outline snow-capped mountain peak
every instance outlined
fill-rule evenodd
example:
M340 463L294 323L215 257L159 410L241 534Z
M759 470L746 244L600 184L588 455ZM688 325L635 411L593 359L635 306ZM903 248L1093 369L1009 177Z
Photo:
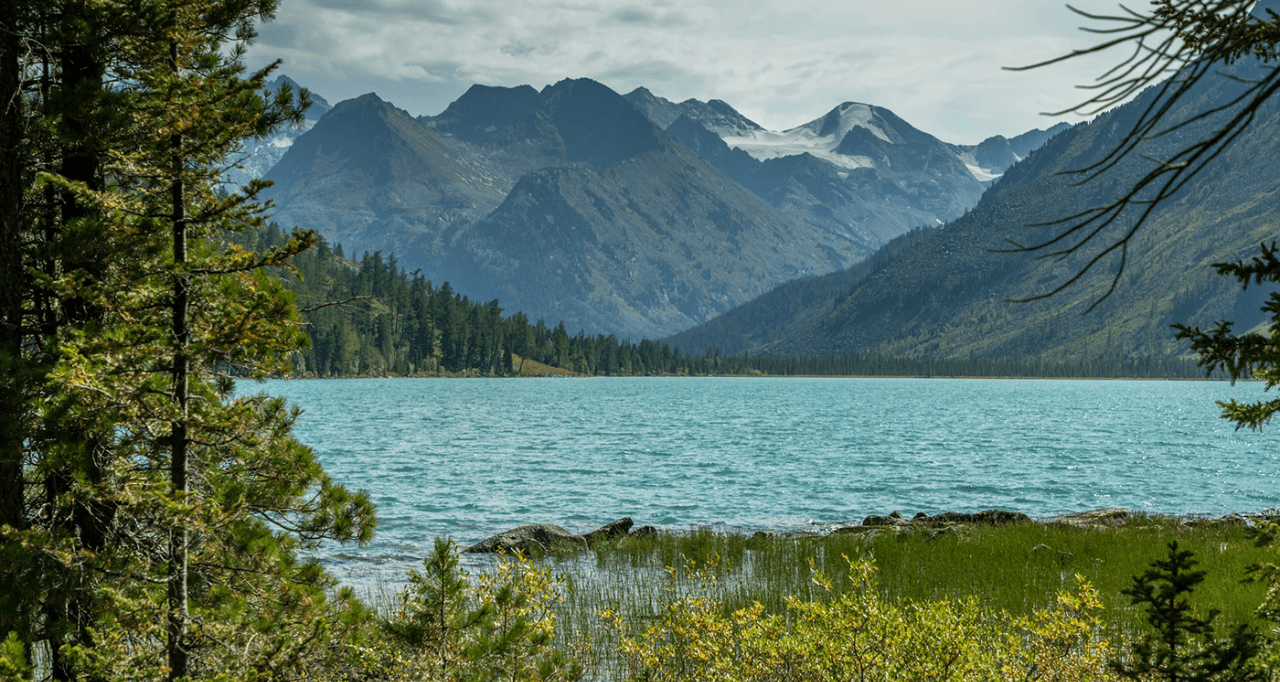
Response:
M862 128L881 141L892 145L893 141L885 129L883 118L879 116L876 108L862 103L845 102L824 116L797 127L784 131L754 130L741 135L724 137L725 141L730 147L741 149L759 160L809 154L844 168L857 168L874 167L874 162L869 156L844 154L837 151L846 135L855 128Z
M883 129L875 108L867 104L852 102L844 102L823 117L810 122L799 127L815 132L816 136L834 138L838 143L851 130L856 127L864 128L883 141L893 143L889 136Z

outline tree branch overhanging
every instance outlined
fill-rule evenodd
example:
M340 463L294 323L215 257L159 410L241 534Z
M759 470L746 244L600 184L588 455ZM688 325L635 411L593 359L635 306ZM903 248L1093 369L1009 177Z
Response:
M1024 244L1009 239L1010 247L996 251L1030 253L1040 258L1059 260L1082 254L1088 258L1069 278L1046 292L1015 301L1026 302L1051 298L1077 283L1104 262L1119 262L1109 287L1085 311L1091 311L1115 291L1124 272L1132 241L1158 207L1186 186L1249 127L1261 106L1280 90L1280 64L1272 64L1263 78L1252 82L1230 102L1181 117L1179 110L1208 76L1239 79L1221 71L1242 57L1273 59L1280 56L1280 18L1271 12L1268 22L1250 14L1253 0L1159 0L1149 15L1121 6L1124 15L1098 15L1070 8L1088 20L1112 23L1105 27L1085 27L1086 32L1112 36L1094 46L1014 70L1034 69L1133 43L1133 53L1085 88L1099 92L1072 108L1057 113L1092 115L1125 101L1151 86L1159 89L1121 141L1098 160L1065 173L1081 176L1076 185L1092 182L1127 159L1139 156L1150 159L1153 167L1111 201L1057 220L1033 224L1028 227L1063 227L1047 239ZM1193 141L1163 159L1146 157L1138 147L1216 117L1226 118L1206 136Z

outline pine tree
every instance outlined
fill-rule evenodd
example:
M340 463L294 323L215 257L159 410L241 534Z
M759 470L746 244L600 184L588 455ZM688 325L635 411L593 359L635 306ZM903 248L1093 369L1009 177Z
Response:
M19 381L30 364L39 375L4 408L14 412L22 465L15 488L11 450L0 455L0 500L5 506L0 584L25 586L1 603L0 634L14 633L30 657L46 647L54 679L106 679L123 670L138 678L246 677L285 670L324 639L331 614L325 591L332 583L318 567L299 560L297 551L327 538L367 541L374 527L373 508L363 493L352 494L328 478L313 457L289 432L297 414L275 398L236 396L232 376L263 377L288 368L288 356L307 343L292 298L263 268L282 264L316 240L306 232L261 255L233 245L227 234L262 225L254 199L261 183L232 194L218 191L222 166L244 138L263 135L301 111L287 89L269 103L260 94L270 69L246 76L239 60L256 21L274 12L274 1L173 0L133 3L64 2L15 18L14 35L45 35L47 64L18 65L19 80L40 82L19 124L23 139L3 138L4 153L25 163L18 226L0 231L0 250L17 248L39 266L39 277L0 281L20 301L18 357L0 347L7 383ZM13 518L12 491L22 498L21 518Z
M1246 681L1264 679L1253 663L1261 649L1259 636L1245 626L1237 627L1228 638L1220 638L1214 626L1217 610L1203 615L1196 614L1188 599L1207 574L1194 568L1197 563L1190 551L1180 550L1177 541L1172 541L1166 558L1154 560L1148 570L1134 578L1134 584L1123 590L1135 606L1144 607L1151 630L1134 644L1131 660L1114 662L1111 667L1119 674L1131 680L1158 680L1172 682Z

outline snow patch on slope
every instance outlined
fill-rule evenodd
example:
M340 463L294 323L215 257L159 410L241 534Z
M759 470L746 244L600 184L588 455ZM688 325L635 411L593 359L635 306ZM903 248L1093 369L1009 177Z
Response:
M975 147L962 152L957 156L967 168L973 177L981 182L988 182L1000 178L1004 173L996 173L989 169L980 166L976 160ZM1015 154L1014 157L1019 161L1023 158Z
M856 127L866 128L874 135L883 141L892 143L891 137L876 123L878 117L870 105L850 102L845 102L822 118L808 123L794 130L806 129L812 131L816 135L820 135L823 129L832 128L826 135L840 142L849 131Z
M836 153L836 149L849 131L856 127L864 128L883 141L891 142L890 138L877 123L875 113L869 105L846 102L825 116L800 126L781 132L765 130L757 130L745 135L727 136L722 139L731 147L741 149L759 161L807 153L841 167L850 169L875 167L874 160L864 156L852 156Z
M976 180L983 182L988 182L999 178L1002 174L993 173L974 164L970 163L965 163L966 167Z
M834 152L840 141L816 136L806 131L797 134L800 128L782 132L770 131L756 131L749 135L724 138L725 143L732 148L742 149L754 158L761 161L799 155L807 153L843 168L874 168L874 163L870 158L863 156L848 156Z

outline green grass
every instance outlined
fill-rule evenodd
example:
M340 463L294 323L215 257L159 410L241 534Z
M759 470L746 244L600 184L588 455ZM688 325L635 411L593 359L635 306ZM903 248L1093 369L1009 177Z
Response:
M719 563L717 594L728 611L759 601L770 611L781 612L786 596L813 597L810 563L833 579L837 588L847 584L847 566L843 557L871 556L877 563L879 588L891 600L916 601L975 597L990 610L1024 614L1052 605L1058 593L1071 588L1078 573L1098 589L1105 607L1104 620L1121 632L1135 634L1142 629L1144 618L1121 592L1156 558L1164 558L1171 540L1192 551L1207 576L1191 598L1194 607L1220 609L1222 625L1249 622L1265 596L1265 585L1241 582L1249 565L1273 560L1278 549L1254 547L1242 523L1134 516L1123 527L1087 529L1034 523L966 527L937 534L927 530L899 533L888 531L815 537L750 537L699 530L688 533L622 539L597 545L586 554L548 557L568 579L568 595L558 622L563 636L574 638L587 634L597 641L609 638L599 628L597 614L603 608L617 608L634 624L652 620L671 595L700 588L681 571L667 572L664 568Z

